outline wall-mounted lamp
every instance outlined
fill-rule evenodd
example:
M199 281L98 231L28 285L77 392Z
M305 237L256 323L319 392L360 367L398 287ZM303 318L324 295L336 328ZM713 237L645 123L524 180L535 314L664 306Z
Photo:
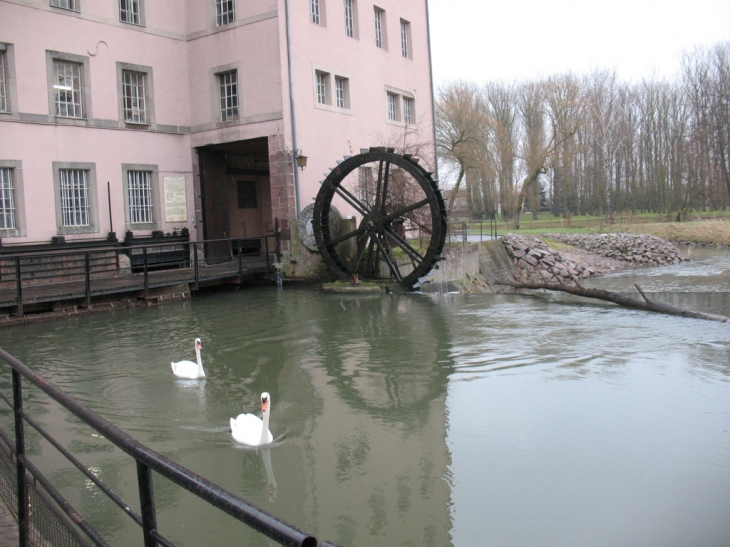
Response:
M295 160L297 165L302 171L303 171L307 164L308 157L302 154L302 152L299 148L292 151L288 150L284 150L284 153L288 162L293 164Z

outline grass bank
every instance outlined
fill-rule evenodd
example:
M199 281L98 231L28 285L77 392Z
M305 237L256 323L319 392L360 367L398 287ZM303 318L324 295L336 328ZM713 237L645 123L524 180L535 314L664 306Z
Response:
M622 214L614 214L612 222L608 217L576 216L569 219L554 217L548 213L541 213L536 220L529 214L523 215L520 230L515 230L510 222L497 222L497 229L499 234L511 233L527 235L540 235L550 233L584 233L588 234L625 232L651 234L670 241L730 246L730 211L711 212L691 215L686 222L675 222L667 220L666 215L647 213L634 215ZM469 234L488 233L489 222L472 221L468 223Z

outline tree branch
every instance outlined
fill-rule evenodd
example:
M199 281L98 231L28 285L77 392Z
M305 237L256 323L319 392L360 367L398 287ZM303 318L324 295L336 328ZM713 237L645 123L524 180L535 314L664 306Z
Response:
M723 322L728 322L729 318L724 316L684 310L650 300L637 284L636 287L643 299L642 300L615 292L593 288L586 288L579 285L574 286L564 284L529 282L531 283L497 280L496 284L510 286L517 289L531 289L536 290L540 289L563 292L583 297L597 299L614 303L624 307L646 311L684 317Z

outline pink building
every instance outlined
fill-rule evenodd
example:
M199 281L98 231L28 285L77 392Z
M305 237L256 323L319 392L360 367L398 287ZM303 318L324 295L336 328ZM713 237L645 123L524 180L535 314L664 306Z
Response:
M371 146L413 142L433 156L433 110L426 0L263 0L0 0L0 236L3 247L49 245L53 242L116 244L116 236L137 239L189 231L193 240L271 235L277 219L287 241L291 224L316 195L323 175L337 160ZM293 159L299 154L308 156L306 169L298 170Z

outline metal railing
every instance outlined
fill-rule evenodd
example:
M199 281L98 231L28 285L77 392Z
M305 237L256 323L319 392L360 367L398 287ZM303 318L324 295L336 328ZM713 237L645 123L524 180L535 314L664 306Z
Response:
M94 546L105 547L109 545L83 516L77 512L52 483L38 469L31 461L26 451L25 424L30 425L91 481L141 528L145 547L175 546L158 531L152 477L157 473L218 509L282 545L291 546L317 547L317 538L251 504L140 443L38 375L13 356L0 349L0 359L12 368L12 400L0 391L0 397L13 409L15 441L0 427L0 439L11 452L15 462L16 507L9 507L17 516L20 540L19 547L31 547L31 530L38 527L32 521L30 493L36 491L42 492L41 497L54 506L50 509L58 515L62 511L69 518L59 518L59 522L70 529L75 545L88 545L84 535ZM23 402L23 379L35 386L88 425L136 461L141 515L135 511L26 412ZM322 541L320 547L337 547L333 543ZM44 543L62 547L45 537ZM35 515L38 510L35 502L32 510Z
M39 253L0 254L0 289L12 295L3 299L4 303L17 306L18 314L22 315L24 303L40 301L36 299L30 299L24 294L29 287L46 287L63 283L83 283L83 287L74 293L73 298L85 298L87 308L93 296L131 290L121 282L117 291L107 288L95 290L92 285L93 281L110 280L133 274L141 274L139 281L134 287L145 291L145 296L149 296L150 288L181 283L193 283L198 290L200 281L212 276L201 275L200 265L226 264L237 265L235 272L240 278L244 275L246 263L256 256L265 258L263 270L272 271L272 256L280 261L280 245L278 232L269 236L192 241L179 241L128 246L111 246L93 250L51 251ZM186 270L188 275L179 275L169 281L151 282L149 273L173 269Z
M477 221L452 221L448 223L447 232L447 243L460 243L465 244L471 242L483 241L486 239L495 239L498 237L497 230L497 220L481 220ZM478 224L478 239L477 237L476 228Z

